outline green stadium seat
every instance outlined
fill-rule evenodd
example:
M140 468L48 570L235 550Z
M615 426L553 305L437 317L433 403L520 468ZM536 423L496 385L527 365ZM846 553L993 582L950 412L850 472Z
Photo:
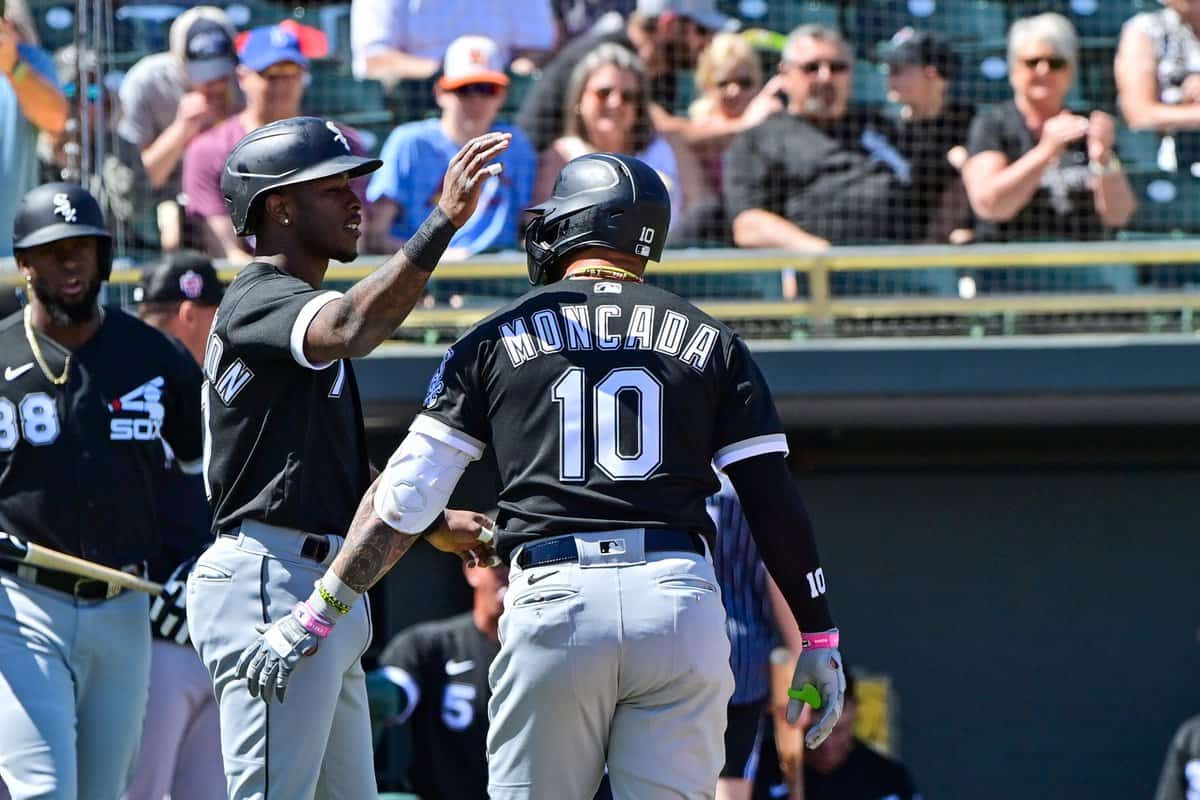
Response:
M938 33L957 45L992 41L1005 36L1007 17L1005 7L1001 0L884 0L880 2L854 4L849 11L847 25L851 40L860 56L873 56L878 45L888 40L900 29L906 27Z
M1200 233L1200 179L1189 174L1165 173L1154 171L1131 170L1129 176L1138 200L1138 207L1128 229L1137 232L1150 232L1162 234Z
M1010 21L1050 11L1062 14L1072 22L1080 36L1085 38L1096 37L1115 40L1126 20L1136 14L1147 11L1159 10L1161 6L1157 0L1011 0L1008 4Z
M718 8L724 12L739 19L746 28L764 28L786 34L801 24L820 24L840 29L842 25L841 9L837 0L789 0L783 3L776 0L719 0Z
M1117 151L1120 157L1130 170L1151 171L1156 169L1158 151L1160 144L1160 135L1153 131L1133 130L1118 122L1117 145Z
M853 103L861 105L882 105L887 103L887 77L882 66L875 62L860 58L855 60L852 91Z

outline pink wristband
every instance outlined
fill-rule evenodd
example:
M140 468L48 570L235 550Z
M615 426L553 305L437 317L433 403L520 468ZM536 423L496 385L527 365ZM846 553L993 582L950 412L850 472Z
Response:
M306 602L300 602L293 610L293 615L305 630L322 639L326 638L331 631L334 623L317 612Z
M811 634L802 634L802 644L803 650L830 648L835 649L839 647L839 631L833 628L831 631Z

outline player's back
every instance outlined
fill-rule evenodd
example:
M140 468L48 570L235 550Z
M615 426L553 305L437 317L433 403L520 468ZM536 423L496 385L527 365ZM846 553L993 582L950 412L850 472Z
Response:
M704 501L718 487L711 465L758 443L764 435L774 440L783 436L767 389L741 341L729 329L679 297L655 287L629 281L565 280L533 291L481 323L454 346L431 384L426 414L484 444L493 444L501 477L500 526L509 531L545 535L629 527L677 527L712 533Z

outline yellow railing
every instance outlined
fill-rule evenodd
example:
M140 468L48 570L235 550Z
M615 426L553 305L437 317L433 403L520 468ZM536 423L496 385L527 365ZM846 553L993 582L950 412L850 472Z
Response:
M806 320L818 335L837 319L1014 314L1058 314L1182 312L1189 316L1200 307L1200 291L1134 291L1119 293L1025 293L969 297L920 295L836 296L829 289L832 275L866 271L1079 268L1113 265L1200 265L1200 239L1076 244L979 245L967 247L927 246L834 248L820 255L768 250L669 250L663 263L650 265L652 275L740 275L791 270L807 276L808 294L796 300L734 300L718 297L691 297L703 309L722 319ZM466 262L443 264L435 272L435 281L482 281L525 277L526 269L522 253L477 257ZM405 327L464 328L490 312L488 307L415 309ZM353 282L373 272L385 258L365 255L353 264L332 266L325 277L328 284ZM111 282L121 288L136 283L141 273L136 269L115 269ZM220 272L224 280L231 280L237 270L223 267ZM11 282L17 277L9 273L4 279Z

